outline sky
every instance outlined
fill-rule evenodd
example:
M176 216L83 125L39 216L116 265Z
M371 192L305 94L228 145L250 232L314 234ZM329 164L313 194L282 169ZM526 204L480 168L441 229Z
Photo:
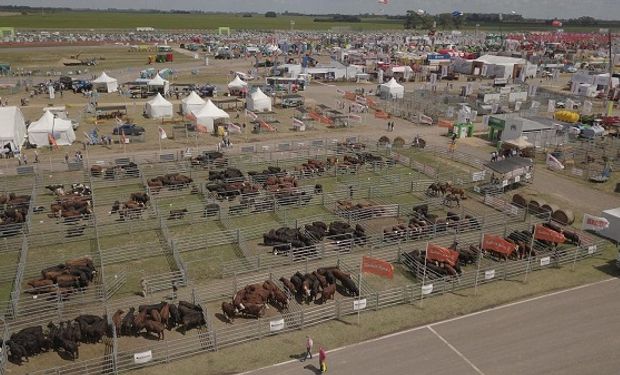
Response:
M498 13L508 13L514 10L525 17L536 18L577 18L581 16L590 16L601 19L620 20L620 0L451 0L389 0L387 5L380 4L375 0L177 0L173 1L163 0L44 0L0 0L0 5L16 5L91 8L132 8L196 10L219 12L244 12L251 11L258 12L275 11L279 12L288 11L314 14L327 13L355 14L366 13L405 14L406 10L421 9L433 14L458 10L465 12Z

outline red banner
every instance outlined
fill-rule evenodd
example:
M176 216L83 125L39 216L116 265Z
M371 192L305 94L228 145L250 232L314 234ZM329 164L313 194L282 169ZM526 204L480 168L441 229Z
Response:
M549 241L555 243L564 243L566 239L563 234L558 232L539 224L535 229L535 240L542 240Z
M386 261L374 258L363 256L362 263L362 272L371 273L383 277L391 279L393 278L393 273L394 269L392 264Z
M459 253L453 250L436 245L432 244L428 244L427 249L427 260L443 262L450 264L452 267L456 266L459 257Z
M482 248L485 250L491 250L506 255L510 255L516 250L517 246L513 244L499 236L488 234L484 234Z
M448 120L443 119L439 119L437 125L439 126L437 127L452 129L454 126L452 122Z

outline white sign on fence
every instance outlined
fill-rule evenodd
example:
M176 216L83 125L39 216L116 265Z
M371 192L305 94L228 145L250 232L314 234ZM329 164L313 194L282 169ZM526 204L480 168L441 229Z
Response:
M285 325L285 322L283 318L282 319L274 320L270 321L270 332L280 331L280 330L284 329Z
M590 245L592 246L588 246L588 254L590 254L590 255L595 253L597 249L597 245Z
M521 176L519 175L515 175L514 178L515 183L520 182L521 178Z
M353 310L356 311L362 310L366 308L367 304L367 300L364 298L365 299L354 300L353 303Z
M433 291L433 284L426 284L428 285L423 285L421 289L422 290L422 294L425 295L431 294Z
M480 172L476 172L472 173L472 181L475 182L484 180L485 176L485 171L478 171Z
M508 184L508 180L503 180L502 183L502 187L504 187L508 186L509 182Z
M485 280L489 280L494 278L495 276L495 270L488 270L486 271L485 272Z
M149 362L153 359L151 350L147 351L138 353L134 353L134 363L137 364L141 364Z
M540 259L540 266L545 266L550 264L550 260L551 258L547 256L548 257L544 257Z

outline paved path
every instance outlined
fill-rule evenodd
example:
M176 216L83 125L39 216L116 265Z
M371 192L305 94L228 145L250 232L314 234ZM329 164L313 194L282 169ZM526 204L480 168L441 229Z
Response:
M503 374L607 374L618 373L618 349L620 345L620 320L616 314L620 307L619 278L604 281L519 302L410 330L328 352L328 373L341 375L402 374ZM318 359L302 363L294 361L246 373L252 375L317 374Z

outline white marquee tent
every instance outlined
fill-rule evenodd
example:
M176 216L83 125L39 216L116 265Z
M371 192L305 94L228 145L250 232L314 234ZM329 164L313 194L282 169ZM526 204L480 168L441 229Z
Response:
M203 107L207 103L193 90L187 97L181 100L181 108L183 114L190 114L194 110L198 110Z
M49 135L52 135L55 140L57 145L61 146L70 145L75 141L76 137L70 120L63 119L54 115L47 110L40 119L30 124L28 128L28 138L30 143L39 147L44 147L49 145Z
M193 110L191 114L194 119L195 124L203 126L207 129L208 132L214 132L214 125L217 120L226 119L230 118L228 114L224 111L216 106L211 100L208 100L206 104L201 108L197 110Z
M399 98L403 98L404 94L404 86L400 85L393 77L391 80L386 83L380 85L379 89L379 93L381 97L389 99Z
M247 88L248 85L246 81L241 80L239 76L237 75L234 80L229 83L228 84L228 88L231 93L237 93L242 91Z
M14 151L16 147L21 147L25 140L26 132L26 127L23 115L20 109L14 106L8 107L0 107L0 146L3 146L10 142Z
M155 77L147 82L147 85L161 92L162 90L164 95L166 95L169 91L169 81L166 80L161 77L158 72L155 76Z
M145 111L148 117L153 118L173 117L173 105L158 93L156 97L146 103Z
M99 91L110 93L118 91L118 83L117 79L108 76L104 71L98 78L92 81L94 88Z
M246 101L246 106L248 110L255 112L272 112L272 105L271 98L262 92L263 91L259 88L253 92L249 95Z

